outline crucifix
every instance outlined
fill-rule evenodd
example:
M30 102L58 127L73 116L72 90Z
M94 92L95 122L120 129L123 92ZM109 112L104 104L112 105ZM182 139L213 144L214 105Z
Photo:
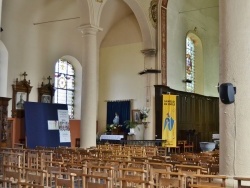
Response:
M49 82L48 84L50 84L50 79L51 80L53 79L49 76L48 78L47 76L47 79Z
M25 72L21 75L24 76L24 80L26 80L27 73Z

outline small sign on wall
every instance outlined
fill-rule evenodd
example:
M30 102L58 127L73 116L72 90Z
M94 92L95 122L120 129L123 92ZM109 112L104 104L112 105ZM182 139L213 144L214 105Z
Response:
M59 128L58 121L54 120L48 120L48 130L59 130Z

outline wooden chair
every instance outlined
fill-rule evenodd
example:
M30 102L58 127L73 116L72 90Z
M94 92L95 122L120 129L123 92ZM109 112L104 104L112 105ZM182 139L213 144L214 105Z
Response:
M188 143L187 142L184 146L184 152L188 151L189 152L193 152L194 147L194 143L192 142Z
M20 167L20 168L25 166L25 156L24 154L9 152L3 152L3 163L4 165L8 165Z
M40 153L40 163L39 161L40 165L40 169L46 170L45 169L47 168L45 167L49 165L48 164L52 166L52 163L49 162L52 162L53 158L53 151L49 150L45 150L43 151L39 151Z
M130 161L125 161L123 162L124 164L125 169L126 168L130 168L143 169L147 170L148 168L148 163L144 162Z
M99 157L102 158L108 158L108 159L112 158L113 152L112 150L103 150L101 151L100 152Z
M177 143L178 147L179 145L181 149L181 151L186 152L193 152L194 145L193 142L188 143L187 140L178 140Z
M40 167L39 160L40 162L39 152L36 150L29 150L27 153L27 163L26 167L29 168L33 168L38 169Z
M157 147L155 146L147 146L144 148L146 157L151 158L154 156L156 156L157 152Z
M47 186L46 186L33 183L19 182L18 181L18 186L21 186L23 188L23 187L28 188L52 188Z
M209 174L214 175L218 175L219 173L219 164L215 164L211 163L209 166Z
M168 156L156 156L158 155L154 156L153 155L152 159L149 159L148 162L159 161L163 163L167 161L169 161L167 160L171 158Z
M89 174L84 174L82 175L83 183L83 187L86 188L113 188L113 186L111 182L111 177L107 177L95 175Z
M67 167L67 171L68 173L72 173L76 174L75 179L74 177L75 185L76 183L79 188L82 183L82 174L86 174L87 172L86 165L80 164L68 164Z
M62 164L64 163L58 162L46 162L46 168L47 172L46 179L47 185L52 187L54 182L55 182L55 173L61 173L62 171Z
M189 184L189 187L193 188L194 187L226 187L226 182L227 176L219 175L213 175L195 174L197 175L192 175L192 179L196 179L196 183L195 184L193 183ZM193 180L192 182L194 182Z
M154 182L158 181L158 177L160 173L162 173L171 172L172 168L172 165L171 164L157 163L149 163L149 181Z
M23 168L23 169L25 172L24 176L25 180L25 183L35 184L38 185L47 186L48 182L46 180L47 175L47 171L38 169L30 168ZM25 185L24 182L21 182L18 184Z
M65 187L72 188L76 187L74 185L74 177L77 175L73 173L63 172L53 172L53 173L55 176L55 188L61 188Z
M163 171L159 169L155 169L153 170L151 169L150 177L150 181L149 183L151 188L156 187L161 187L178 188L185 188L185 174L181 173L171 172L163 172Z
M234 180L236 180L238 185L238 188L250 187L249 186L248 184L248 186L244 185L242 185L242 182L250 182L250 178L248 177L234 177Z
M157 154L155 155L160 156L166 157L167 155L167 147L163 147L159 146L157 148Z
M4 170L3 176L0 180L0 184L2 184L2 186L6 188L9 187L16 187L20 188L22 186L18 185L18 182L24 182L24 180L22 178L21 168L17 166L7 165L5 165L3 166Z
M146 155L145 151L143 147L135 146L130 148L132 149L132 156L145 157Z
M186 186L190 185L188 184L193 184L194 179L190 177L193 177L193 175L197 175L201 174L202 168L201 166L184 165L175 165L175 167L178 173L184 173L186 176Z
M130 159L131 161L140 162L148 162L148 157L136 156L131 156Z
M123 188L124 187L139 187L144 188L149 185L147 184L150 183L146 180L147 174L147 170L142 169L126 168L119 168L119 174L118 181L119 187Z
M100 165L103 166L108 167L112 167L114 170L114 175L113 173L114 179L113 179L115 183L117 179L117 178L119 175L119 168L123 168L125 165L127 163L122 160L113 160L103 159L102 161L101 159Z
M110 166L101 166L87 165L87 170L86 168L87 175L92 175L98 177L97 179L101 180L101 177L107 177L110 179L105 179L108 181L105 183L111 183L112 186L114 182L113 181L115 176L114 175L114 168ZM89 178L91 176L85 176L85 178Z
M149 182L144 180L135 179L132 177L127 177L125 178L118 178L119 182L119 183L118 187L121 188L133 188L137 187L140 188L144 188L149 187Z
M173 162L178 162L179 163L186 162L186 160L184 156L185 155L179 154L171 154L170 157L170 161Z

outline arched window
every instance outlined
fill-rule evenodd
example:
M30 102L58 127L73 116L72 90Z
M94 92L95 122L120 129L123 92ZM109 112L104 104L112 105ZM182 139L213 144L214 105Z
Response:
M195 92L195 49L194 40L192 40L188 35L186 38L186 91L189 92Z
M60 59L56 62L55 69L55 90L54 101L55 103L66 104L68 105L68 111L70 119L73 119L74 117L74 100L75 80L75 72L73 67L68 61L61 59Z
M189 92L201 94L204 94L204 70L203 51L203 47L202 42L200 38L196 33L196 31L191 31L187 33L186 40L186 60L185 62L186 70L185 74L186 78L186 91Z

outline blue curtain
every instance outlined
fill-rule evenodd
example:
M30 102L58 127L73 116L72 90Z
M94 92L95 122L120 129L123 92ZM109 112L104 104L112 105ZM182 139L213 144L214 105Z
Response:
M124 121L129 120L130 120L130 100L128 101L115 101L107 102L107 124L113 124L113 120L115 116L115 114L116 112L119 116L119 123L120 125L124 125Z

